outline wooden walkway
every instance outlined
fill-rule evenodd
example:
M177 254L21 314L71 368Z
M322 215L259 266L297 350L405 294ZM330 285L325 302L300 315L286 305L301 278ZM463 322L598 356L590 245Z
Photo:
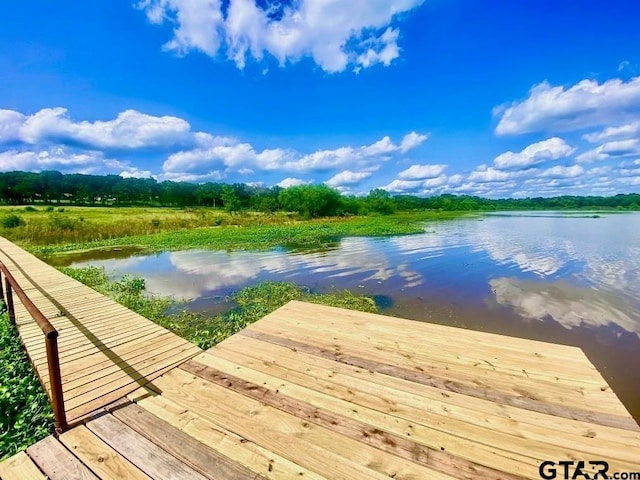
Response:
M122 397L200 352L194 345L53 268L0 236L0 260L7 267L31 300L59 332L59 347L64 400L67 420L71 423ZM44 335L18 299L14 297L18 330L31 360L46 390L50 393Z
M610 472L640 471L640 428L580 349L297 302L291 302L229 339L173 369L57 439L49 437L0 465L1 480L38 478L107 479L407 479L540 479L539 466L545 460L606 460Z

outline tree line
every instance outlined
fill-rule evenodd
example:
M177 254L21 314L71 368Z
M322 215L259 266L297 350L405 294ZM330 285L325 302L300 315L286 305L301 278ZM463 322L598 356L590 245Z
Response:
M374 189L366 196L346 196L325 185L306 185L283 188L276 186L268 188L238 183L229 184L212 182L201 184L185 182L165 181L159 182L151 178L124 178L117 175L103 175L65 174L55 171L29 172L16 171L0 173L0 203L18 205L51 204L128 206L132 205L180 207L204 206L223 209L232 212L246 210L269 212L283 211L296 212L306 218L342 215L390 214L399 211L427 209L453 211L587 209L610 208L640 210L640 194L621 194L609 197L593 196L563 196L547 198L491 199L473 196L445 194L426 198L409 195L391 195L383 189Z

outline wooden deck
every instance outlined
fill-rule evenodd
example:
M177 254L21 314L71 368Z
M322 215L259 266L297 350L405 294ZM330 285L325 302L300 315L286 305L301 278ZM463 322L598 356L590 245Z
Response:
M198 348L174 334L65 275L0 236L0 259L9 269L27 295L59 332L59 346L65 410L70 423L122 397L200 352ZM14 298L18 330L31 360L46 390L50 393L44 335L18 299Z
M611 472L640 471L640 428L580 349L296 302L291 302L238 334L168 372L57 439L50 437L0 465L2 480L37 478L139 479L413 479L539 479L539 465L546 460L606 460Z

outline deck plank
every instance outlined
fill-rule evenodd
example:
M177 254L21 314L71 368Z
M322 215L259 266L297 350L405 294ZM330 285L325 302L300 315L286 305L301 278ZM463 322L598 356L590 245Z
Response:
M86 426L81 425L60 435L60 441L78 458L93 471L103 480L111 479L116 480L148 480L150 477L145 474L139 469L89 430Z
M104 415L87 423L87 428L129 461L152 478L162 480L206 480L206 477L178 460L154 443L138 433L111 415Z
M147 411L137 405L131 405L114 411L113 415L124 423L192 468L208 478L213 479L222 478L232 480L254 479L259 480L264 477L258 475L246 467L239 464L199 442L192 437Z
M24 452L19 452L19 453L1 462L0 463L0 479L5 480L46 480L45 476Z
M444 415L452 415L478 425L492 424L495 428L518 435L532 435L558 442L562 446L573 440L584 447L591 440L596 446L604 442L616 451L627 451L640 457L640 445L634 448L628 446L640 444L640 433L537 413L526 409L508 406L483 399L450 391L340 363L252 338L238 335L227 340L205 353L276 377L351 401L355 395L362 395L375 401L399 410L406 406ZM197 362L203 355L193 358Z
M452 477L414 463L408 463L397 457L321 427L224 388L175 369L154 382L162 391L163 396L231 431L306 467L319 473L328 472L347 478L424 478L443 479Z
M445 399L425 406L425 399L405 391L347 378L345 382L333 381L337 374L330 370L323 372L315 370L297 374L270 361L259 360L255 361L242 355L222 355L218 349L214 352L207 352L184 364L181 368L192 373L209 370L216 373L215 380L223 385L226 378L230 385L242 381L254 386L247 392L268 389L272 393L277 391L281 395L291 395L317 408L322 408L365 423L375 428L387 425L385 430L404 437L409 433L416 439L419 433L415 429L408 429L407 424L419 425L424 429L436 428L439 434L424 434L429 439L425 445L438 451L443 447L450 452L456 445L432 443L439 437L448 442L442 433L464 438L479 443L485 443L490 437L492 446L540 459L559 454L569 457L588 453L622 461L631 462L640 457L640 447L629 446L619 441L603 444L600 438L586 438L582 435L549 436L549 428L519 422L511 418L505 420L480 411L468 410L450 405ZM557 423L556 417L546 418L548 423ZM354 405L360 407L357 414L352 413Z
M263 334L252 328L238 333L242 336L257 337L279 345L303 351L341 363L423 384L444 390L489 400L499 404L528 409L539 413L556 415L560 417L586 421L602 425L628 429L634 431L640 431L640 428L622 405L614 414L602 413L603 406L589 404L576 406L562 396L551 397L557 402L549 401L549 395L539 399L536 389L522 389L516 384L507 384L503 381L495 384L479 381L471 377L463 381L459 378L450 378L446 370L438 375L426 374L423 366L414 364L412 368L407 368L400 359L394 360L391 355L381 355L376 361L364 355L353 355L345 352L342 348L336 351L335 346L324 346L320 344L304 343L298 340L294 340L287 336L281 337L271 334ZM617 405L618 399L614 395L608 404ZM309 340L303 337L304 342Z
M61 444L55 437L49 436L33 445L28 448L27 452L30 457L51 480L98 480L96 476Z

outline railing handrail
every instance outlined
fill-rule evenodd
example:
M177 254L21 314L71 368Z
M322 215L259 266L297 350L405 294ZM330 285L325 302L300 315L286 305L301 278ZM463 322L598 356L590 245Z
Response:
M50 398L54 412L55 420L55 428L58 433L64 431L68 426L65 413L61 378L58 346L57 341L59 334L55 328L30 299L5 265L0 261L0 272L5 276L6 298L6 306L9 312L10 320L15 324L15 312L13 302L12 290L14 291L25 308L42 331L45 337L45 342L49 375L50 393ZM4 293L1 280L0 283L0 292L4 299Z
M50 338L57 338L59 334L58 332L49 321L31 301L15 279L7 267L0 261L0 271L3 273L24 306L41 329L44 335Z

